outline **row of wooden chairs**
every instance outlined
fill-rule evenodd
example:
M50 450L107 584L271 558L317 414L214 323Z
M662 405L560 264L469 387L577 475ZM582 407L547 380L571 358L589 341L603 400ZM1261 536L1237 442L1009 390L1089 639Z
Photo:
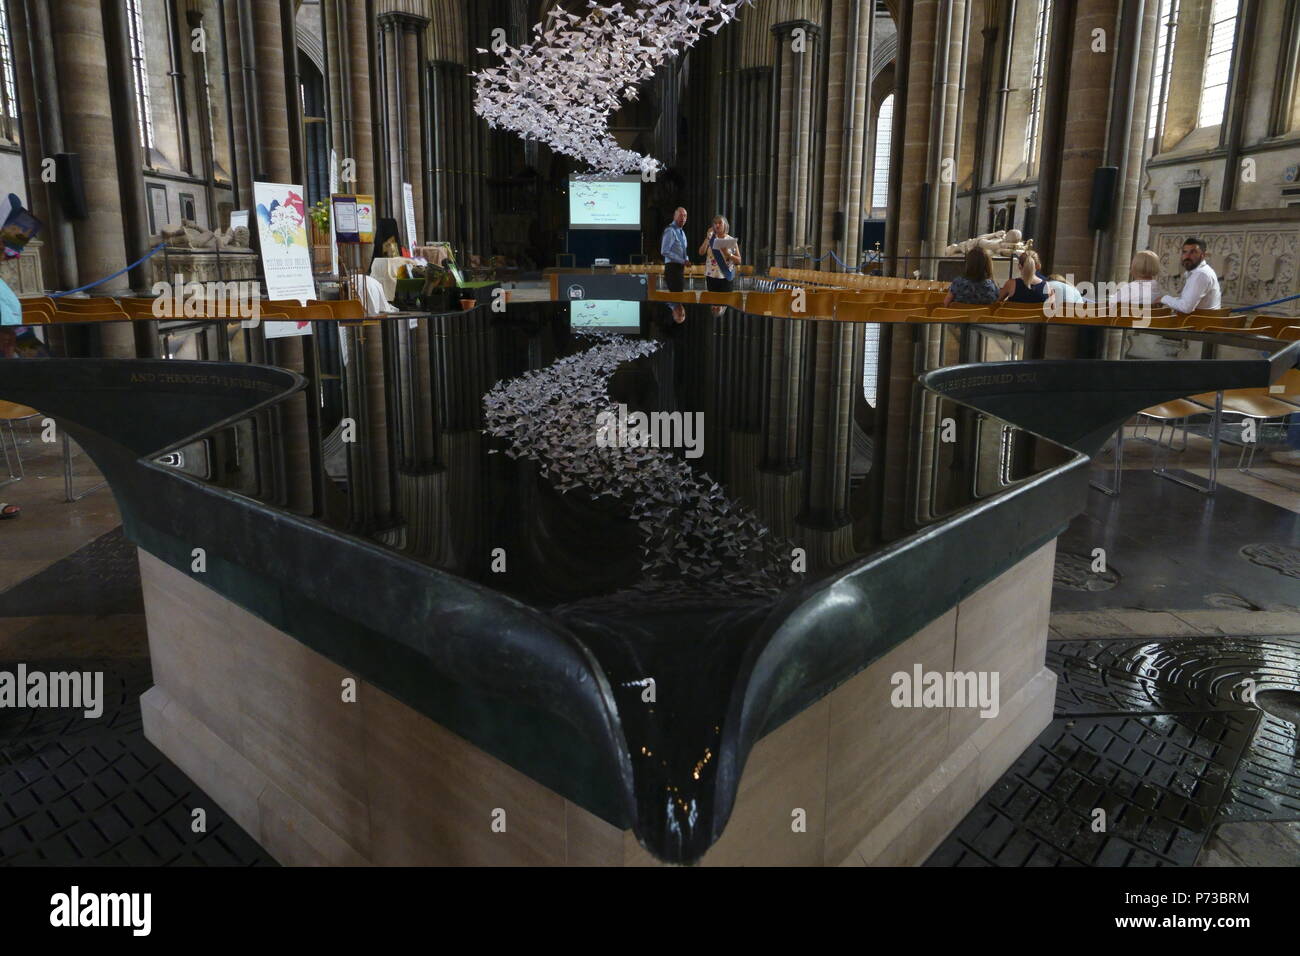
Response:
M687 291L678 293L653 289L647 294L651 301L733 307L751 314L806 318L827 318L841 321L1052 324L1081 325L1110 328L1184 329L1264 334L1282 329L1298 320L1281 316L1250 316L1225 309L1201 310L1186 315L1158 305L1144 318L1121 314L1050 314L1039 304L1005 302L984 306L957 304L945 307L940 300L909 301L906 294L894 292L855 293L844 290L803 292L802 310L795 310L796 296L792 289L772 292L720 293Z
M853 273L836 273L817 270L774 267L768 270L769 277L825 286L855 290L946 292L949 284L934 280L868 275Z
M656 276L664 274L664 264L644 263L646 264L617 264L612 267L612 271L616 274L623 274ZM692 278L700 278L705 276L705 267L701 265L687 265L684 270L684 276ZM750 264L742 264L739 268L739 274L743 276L752 276L754 272L754 266Z
M184 319L192 316L154 313L155 300L150 298L123 298L99 297L85 299L30 297L21 300L24 324L83 323L101 321L125 321L145 319ZM295 300L264 300L257 303L260 318L276 319L357 321L365 318L365 310L360 300L309 300L305 305ZM222 316L225 304L214 301L204 306L205 317L240 319L240 315Z

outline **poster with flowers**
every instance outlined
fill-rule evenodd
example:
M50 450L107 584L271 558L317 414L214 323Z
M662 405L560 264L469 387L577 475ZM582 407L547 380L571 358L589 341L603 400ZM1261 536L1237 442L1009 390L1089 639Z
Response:
M254 182L254 197L263 265L268 297L273 300L296 300L304 304L315 296L307 221L307 213L303 197L304 191L301 185ZM268 322L264 323L267 338L311 334L310 322Z

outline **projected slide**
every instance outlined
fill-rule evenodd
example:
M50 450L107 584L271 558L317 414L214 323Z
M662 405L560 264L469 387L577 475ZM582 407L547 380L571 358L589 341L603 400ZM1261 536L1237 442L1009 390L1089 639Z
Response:
M640 303L636 301L591 299L572 300L569 305L571 325L575 327L597 328L614 331L640 331Z
M570 180L568 193L569 197L570 229L640 229L641 183L639 177L626 177L621 179L605 181L580 181Z

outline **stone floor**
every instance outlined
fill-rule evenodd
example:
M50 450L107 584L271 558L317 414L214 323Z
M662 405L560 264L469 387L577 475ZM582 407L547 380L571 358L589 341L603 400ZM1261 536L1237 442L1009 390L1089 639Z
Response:
M1300 494L1235 471L1222 472L1222 488L1211 498L1156 476L1128 451L1121 495L1113 498L1091 490L1087 509L1060 539L1047 662L1059 676L1055 719L929 859L929 866L1183 866L1300 865ZM1097 547L1104 550L1105 568L1095 564Z
M103 672L105 712L94 720L72 710L0 708L0 865L275 865L255 842L142 735L139 697L152 683L135 547L125 540L111 492L103 488L75 503L66 502L60 446L43 446L36 440L21 446L26 478L0 488L0 499L23 507L21 517L0 521L0 669L9 670L24 662L29 670ZM99 477L84 455L74 454L74 496L94 486Z
M1055 720L932 856L928 865L1240 866L1300 864L1300 763L1296 758L1300 718L1300 495L1249 476L1223 473L1224 488L1211 498L1151 475L1140 451L1127 454L1122 495L1114 498L1090 491L1087 508L1060 541L1048 662L1060 676ZM152 681L134 550L122 536L110 491L100 489L77 503L66 503L58 446L23 445L27 478L0 489L0 500L22 505L23 517L0 523L0 667L103 671L109 703L96 721L69 712L0 710L0 864L274 864L255 842L142 737L138 698ZM76 491L91 487L97 477L83 455L73 457ZM1093 571L1093 548L1106 549L1106 572ZM1255 704L1244 695L1245 679L1255 680ZM193 826L196 808L207 814L201 833ZM1094 830L1097 809L1105 813L1105 830Z

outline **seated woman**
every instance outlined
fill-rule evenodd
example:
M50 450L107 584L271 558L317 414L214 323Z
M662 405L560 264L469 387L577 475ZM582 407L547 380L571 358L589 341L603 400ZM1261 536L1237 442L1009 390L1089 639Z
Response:
M1041 274L1041 262L1036 252L1029 250L1019 254L1018 259L1020 275L1005 282L999 293L1001 301L1044 304L1052 300L1054 293L1045 276Z
M1072 285L1064 276L1057 274L1048 275L1048 282L1059 302L1070 304L1078 304L1083 303L1085 299L1076 286Z
M1135 255L1130 265L1130 280L1119 286L1112 301L1116 313L1126 315L1148 315L1152 305L1159 300L1160 295L1157 280L1160 265L1158 255L1152 250L1142 250Z
M964 273L952 281L949 291L944 301L944 306L950 306L954 303L981 305L991 305L997 301L999 293L998 287L992 276L993 264L989 252L985 249L977 247L966 252Z

